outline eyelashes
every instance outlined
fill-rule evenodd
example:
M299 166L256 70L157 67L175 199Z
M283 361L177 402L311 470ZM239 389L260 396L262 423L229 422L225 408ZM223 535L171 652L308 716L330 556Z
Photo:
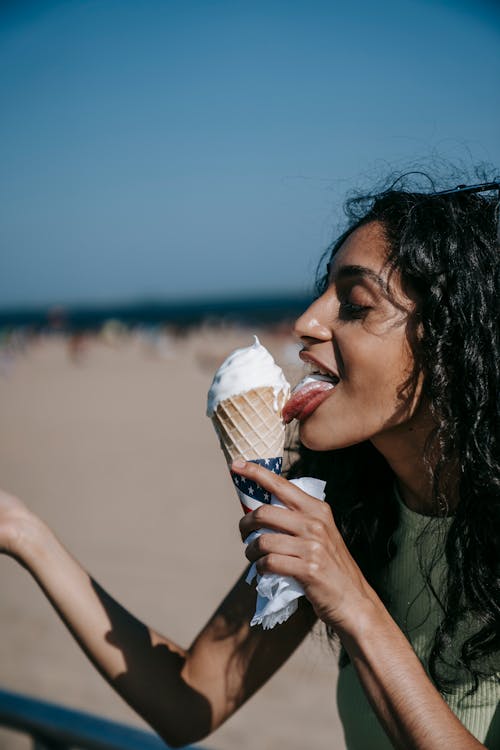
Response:
M348 300L340 301L339 310L339 318L342 320L356 320L364 318L367 314L371 307L353 303Z

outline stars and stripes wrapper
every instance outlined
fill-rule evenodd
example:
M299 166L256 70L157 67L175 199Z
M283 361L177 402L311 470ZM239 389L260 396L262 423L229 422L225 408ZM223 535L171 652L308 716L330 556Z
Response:
M265 629L272 629L275 625L285 622L296 610L298 606L298 600L304 593L303 588L294 578L275 574L265 574L261 577L257 572L255 562L249 570L246 580L250 585L257 578L257 595L256 610L250 625L260 625ZM264 503L285 507L279 500L253 481L231 472L232 480L244 511L249 512L255 509ZM324 500L324 493L325 481L310 477L304 477L290 481L308 494L320 500ZM254 463L261 465L280 476L282 467L282 457L261 459L253 459ZM268 529L263 529L252 533L245 541L247 544L261 534L266 533L277 533Z

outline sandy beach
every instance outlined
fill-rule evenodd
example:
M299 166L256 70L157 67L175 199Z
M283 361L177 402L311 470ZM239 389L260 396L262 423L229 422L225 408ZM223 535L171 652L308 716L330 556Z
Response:
M249 331L204 329L177 338L142 334L122 336L116 331L69 346L62 334L30 341L13 357L4 357L0 369L0 475L2 487L16 494L40 514L98 582L141 619L186 647L244 568L245 560L237 528L240 511L213 428L205 415L205 396L215 368L233 347L251 343ZM27 572L5 557L0 558L1 609L0 614L0 686L139 726L146 726L101 678L80 651ZM304 750L342 750L344 744L335 706L336 659L320 627L259 694L202 745L215 750ZM293 381L300 371L293 363L294 345L287 337L262 333L262 338ZM25 740L2 730L0 748L14 750L29 746Z

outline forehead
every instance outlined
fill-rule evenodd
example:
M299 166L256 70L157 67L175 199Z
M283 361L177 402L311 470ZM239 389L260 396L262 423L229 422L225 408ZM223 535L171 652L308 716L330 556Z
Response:
M377 222L372 222L358 228L348 236L332 259L331 272L333 276L343 266L360 266L370 269L383 278L387 278L389 270L386 263L389 249L382 225Z

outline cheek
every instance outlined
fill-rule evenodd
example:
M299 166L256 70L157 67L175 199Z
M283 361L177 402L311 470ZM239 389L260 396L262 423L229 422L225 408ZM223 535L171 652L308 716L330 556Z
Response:
M342 351L345 364L345 379L342 383L342 389L346 399L352 400L353 418L367 427L371 424L388 420L393 416L402 418L410 414L416 404L421 388L419 378L415 376L415 364L413 354L402 328L391 330L390 334L377 336L372 334L347 342Z
M372 331L354 339L348 338L343 342L338 338L339 349L345 364L347 386L351 383L366 383L367 379L371 379L373 387L395 387L407 379L414 369L414 358L411 350L402 328L397 328L392 330Z
M396 338L379 349L363 362L363 366L353 379L353 395L356 389L363 393L363 400L368 410L374 418L399 421L411 416L417 403L421 390L421 378L415 370L415 363L413 355L406 339Z

